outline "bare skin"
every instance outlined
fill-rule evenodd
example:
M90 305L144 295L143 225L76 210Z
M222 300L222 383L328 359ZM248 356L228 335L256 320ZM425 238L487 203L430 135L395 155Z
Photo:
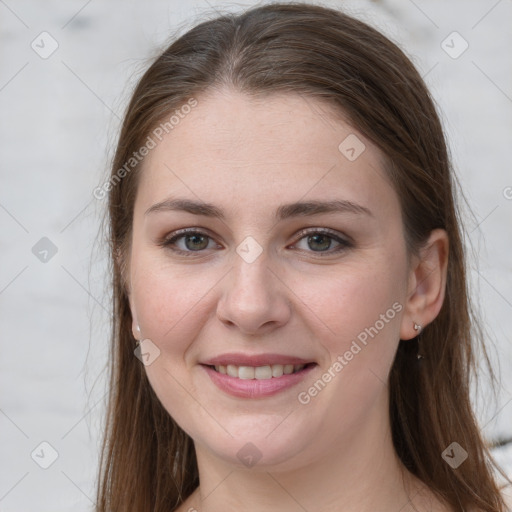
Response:
M197 98L198 104L146 157L135 204L133 238L128 271L134 337L151 340L161 353L146 369L150 383L167 411L195 442L201 485L177 511L215 512L233 510L277 512L314 511L374 512L449 511L399 462L392 443L388 409L388 376L400 338L406 340L416 337L415 323L426 326L439 314L445 292L448 239L444 230L434 230L419 258L407 255L398 196L384 174L382 154L371 142L318 101L290 94L274 95L259 100L225 89ZM316 364L300 384L265 398L242 398L228 395L213 383L203 365L204 360L229 352L297 356ZM275 220L274 210L294 201L349 201L363 208ZM171 197L211 203L224 211L224 219L162 209L146 214L150 207ZM205 243L198 250L184 237L165 247L159 243L184 228L195 228ZM250 235L262 250L255 260L247 263L235 249ZM338 147L350 134L365 146L355 159L349 159ZM257 464L246 468L237 455L248 442L258 450ZM357 352L352 343L371 325L377 330ZM308 391L327 371L332 377L319 393ZM346 242L321 238L323 228ZM342 370L332 369L339 357L343 358Z
M438 498L429 490L427 486L411 475L408 477L415 483L410 485L414 492L409 492L404 499L406 500L403 506L396 508L377 508L373 510L398 510L401 512L452 512L452 509L440 502ZM208 496L204 499L201 493L199 486L174 512L199 512L205 510L214 510L207 507ZM319 509L315 508L310 510L322 512L327 511L337 512L341 510L347 510L344 508L337 508L333 508ZM296 508L288 510L294 510L301 511L300 503ZM381 504L385 507L387 504Z

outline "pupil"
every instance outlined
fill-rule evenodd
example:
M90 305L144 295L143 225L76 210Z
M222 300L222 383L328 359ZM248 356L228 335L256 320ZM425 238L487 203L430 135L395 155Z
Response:
M314 244L318 242L318 239L322 240L323 238L324 242L324 244L320 243L320 249L328 249L331 241L329 237L325 235L320 234L316 235L313 235L309 237L308 238L308 242L309 244L313 243ZM309 246L313 249L314 247Z
M202 235L189 235L187 236L186 237L186 245L188 249L193 250L198 250L206 248L208 244L206 240L206 237ZM193 246L189 246L188 242L193 239L194 239ZM202 239L203 244L201 246L201 242L200 241L198 245L196 242L198 239ZM206 241L206 245L204 242Z

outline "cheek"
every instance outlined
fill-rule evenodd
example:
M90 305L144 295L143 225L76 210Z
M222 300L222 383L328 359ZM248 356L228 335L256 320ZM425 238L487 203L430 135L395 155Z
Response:
M207 424L209 420L197 397L198 393L190 374L191 367L187 357L188 350L199 336L208 318L208 312L211 308L208 293L218 280L211 276L212 272L199 275L193 271L189 273L179 272L169 266L157 267L153 263L152 267L140 265L138 275L133 285L133 289L138 318L144 338L149 338L159 349L159 356L149 365L145 369L150 384L163 406L173 418L178 418L180 426L190 435L197 429L197 422Z
M214 285L216 281L212 276L194 276L192 272L178 272L174 269L166 267L158 268L144 267L148 270L141 271L133 287L138 318L144 337L149 338L163 350L171 352L176 356L182 355L199 330L205 317L205 308L208 303L208 292Z
M323 367L323 373L308 381L301 388L300 402L308 411L324 411L325 425L344 425L348 430L359 429L372 413L375 404L380 402L386 391L386 384L399 340L400 322L402 308L399 277L400 266L387 261L381 265L347 268L336 276L315 281L314 289L319 293L311 293L313 281L302 277L302 295L304 302L315 314L318 319L315 338L329 356ZM326 436L332 434L327 427ZM384 265L388 273L382 271Z
M324 372L329 372L323 381L328 383L324 391L315 395L317 389L302 388L307 394L303 400L310 399L316 403L313 407L327 408L336 403L330 412L336 421L346 421L346 411L351 410L353 419L360 417L383 392L399 341L400 323L403 309L405 282L405 255L398 251L382 252L381 257L364 262L360 260L353 264L340 265L330 274L317 275L312 279L303 275L297 280L298 294L317 319L315 338L328 355ZM308 386L315 386L315 382L309 382ZM316 388L323 389L321 383Z
M308 309L314 313L318 328L317 334L330 340L331 352L343 349L346 344L377 322L379 330L388 331L390 325L395 326L398 333L398 324L397 305L393 310L393 304L402 302L402 278L399 265L384 261L380 263L373 261L370 265L342 265L331 272L316 273L313 277L303 273L295 282L294 290L303 304L304 313ZM384 315L385 329L382 328L381 315Z

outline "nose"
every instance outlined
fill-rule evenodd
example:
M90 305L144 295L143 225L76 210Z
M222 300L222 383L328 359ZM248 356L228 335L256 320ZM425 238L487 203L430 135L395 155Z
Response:
M267 333L284 325L290 320L291 312L290 289L286 286L284 276L280 275L279 268L271 268L264 251L255 261L249 263L237 257L232 269L223 281L222 293L217 306L217 317L230 329L237 328L241 333L249 335L257 335Z

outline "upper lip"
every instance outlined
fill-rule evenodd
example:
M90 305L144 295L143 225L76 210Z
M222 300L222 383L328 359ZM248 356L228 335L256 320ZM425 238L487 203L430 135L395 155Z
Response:
M251 355L239 353L227 353L208 359L200 364L215 366L221 365L225 366L229 365L242 366L249 366L256 367L277 364L285 365L289 364L298 365L311 363L314 361L288 355L274 354L263 354Z

